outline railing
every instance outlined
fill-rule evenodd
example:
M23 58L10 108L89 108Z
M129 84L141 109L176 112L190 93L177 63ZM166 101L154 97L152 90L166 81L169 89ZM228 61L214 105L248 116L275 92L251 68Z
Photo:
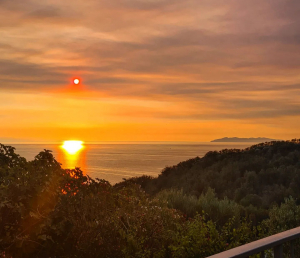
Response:
M274 258L283 258L283 244L287 242L291 242L290 249L290 258L300 257L300 253L295 256L294 245L294 240L300 237L300 227L299 227L265 238L229 250L206 258L245 258L251 255L258 254L260 253L260 257L265 258L265 251L270 249L274 249Z

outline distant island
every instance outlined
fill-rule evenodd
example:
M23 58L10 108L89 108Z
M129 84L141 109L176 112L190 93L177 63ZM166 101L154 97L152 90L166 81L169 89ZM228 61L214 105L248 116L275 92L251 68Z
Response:
M246 138L230 137L224 137L224 138L212 140L211 142L254 142L259 143L264 142L277 141L279 140L267 138L262 137L254 138Z

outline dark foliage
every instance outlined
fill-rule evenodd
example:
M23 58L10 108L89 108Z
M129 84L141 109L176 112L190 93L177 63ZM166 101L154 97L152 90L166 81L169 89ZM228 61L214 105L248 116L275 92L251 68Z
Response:
M37 155L34 161L28 162L23 158L14 153L14 148L8 146L0 145L0 250L5 257L109 257L140 256L147 253L149 257L155 253L159 253L163 257L168 251L168 247L172 242L171 232L176 229L183 219L176 211L163 207L157 206L157 202L149 199L139 187L132 185L119 190L115 189L105 180L94 180L84 175L80 169L64 170L47 149Z
M257 236L248 222L240 222L237 231L232 223L227 223L221 227L201 216L196 216L194 220L186 220L185 216L176 210L168 208L162 201L150 198L139 186L126 182L126 186L112 187L107 181L98 179L94 180L84 175L78 167L72 170L63 169L48 150L39 153L33 161L28 162L23 158L14 153L14 148L8 146L0 145L0 257L99 257L205 257L251 240ZM240 235L235 234L240 231Z
M288 141L276 141L258 144L242 150L236 149L226 149L219 151L213 151L209 152L202 158L197 157L178 164L172 167L166 167L157 178L137 178L129 179L126 183L133 182L141 185L144 190L149 194L154 195L166 189L182 189L184 194L191 195L198 197L207 192L209 188L214 189L217 197L222 199L226 197L234 201L244 207L243 211L244 215L250 215L255 216L254 220L261 220L267 217L267 210L275 204L280 204L286 198L290 196L297 198L300 196L300 140L296 140Z
M197 158L180 163L176 166L164 169L158 179L145 176L128 180L113 186L104 180L90 178L77 168L71 170L62 169L49 150L45 150L37 155L34 160L29 162L15 153L13 147L0 145L0 257L141 257L205 257L266 236L300 225L300 214L297 199L299 195L297 186L300 181L299 162L300 144L298 140L288 142L276 142L256 145L244 150L224 150L220 152L208 152L204 158ZM268 218L260 223L263 217ZM294 197L284 198L289 195Z

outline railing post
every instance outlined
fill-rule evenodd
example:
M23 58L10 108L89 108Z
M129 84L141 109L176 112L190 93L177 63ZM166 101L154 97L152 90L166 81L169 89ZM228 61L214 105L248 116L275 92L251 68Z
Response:
M274 249L274 258L283 258L283 246L281 245L277 245L279 246L275 246Z
M260 258L265 258L265 251L261 251L260 256Z
M294 258L295 257L294 252L294 245L295 241L294 240L290 242L291 247L290 248L290 252L291 258Z

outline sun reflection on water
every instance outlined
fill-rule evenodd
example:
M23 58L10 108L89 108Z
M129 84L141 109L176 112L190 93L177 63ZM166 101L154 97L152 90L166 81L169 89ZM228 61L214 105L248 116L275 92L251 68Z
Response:
M64 141L63 146L62 144L62 148L66 150L70 155L74 155L75 154L85 146L81 145L84 143L81 141Z
M74 169L75 167L79 167L85 172L86 167L85 146L84 146L82 141L64 141L62 145L60 147L61 153L60 151L59 159L62 164L62 168Z

